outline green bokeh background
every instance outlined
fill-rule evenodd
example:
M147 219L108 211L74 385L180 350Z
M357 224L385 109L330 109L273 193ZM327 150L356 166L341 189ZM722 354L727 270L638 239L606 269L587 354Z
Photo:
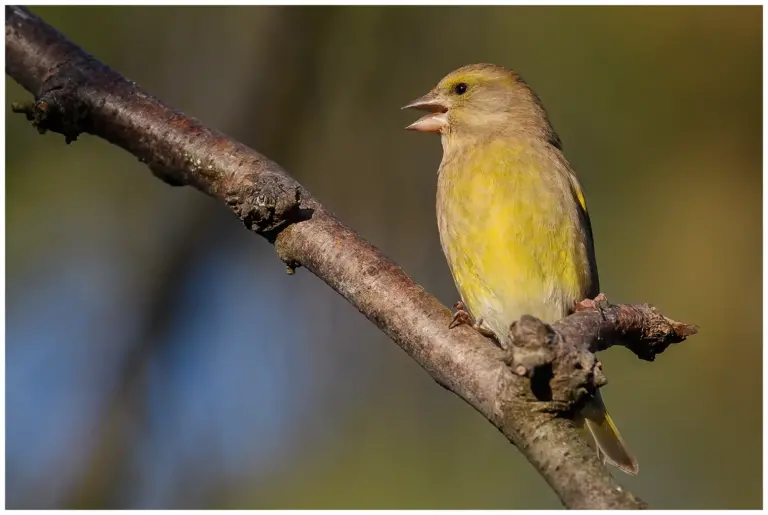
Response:
M591 213L603 291L616 302L650 302L675 319L700 324L700 334L648 364L619 348L602 356L609 381L603 396L642 467L637 478L616 473L620 482L656 508L758 508L762 506L762 299L761 295L762 7L197 7L39 7L31 9L93 54L168 103L229 134L280 163L328 207L397 262L416 280L448 306L458 300L439 246L434 215L435 175L441 152L438 138L402 131L415 116L398 108L426 91L448 71L470 62L492 62L515 68L539 94L585 188ZM475 411L438 385L359 313L303 269L290 278L268 244L246 232L224 208L189 188L168 188L128 153L88 135L67 147L60 135L39 136L21 116L8 113L8 102L30 96L6 76L7 300L8 507L304 508L558 508L556 496L513 447ZM241 294L267 300L274 336L260 339L262 324L247 325L255 313L245 312L238 334L251 332L254 346L280 353L281 390L311 368L312 379L296 390L297 408L281 404L270 417L295 408L301 421L281 435L280 451L268 461L247 458L237 474L222 474L210 462L212 439L195 441L196 453L165 456L169 465L157 476L164 493L153 497L135 488L137 474L156 468L153 459L133 456L137 439L152 438L154 424L144 421L148 405L163 404L167 392L145 379L179 363L152 359L164 342L163 317L180 295L206 302L206 291L189 293L172 271L213 246L243 256L248 265L236 269ZM87 386L114 395L92 418L76 445L57 440L56 430L43 447L22 439L25 404L46 410L46 389L35 396L11 380L23 374L37 341L16 330L15 320L35 315L38 325L54 324L48 305L23 302L24 296L92 263L109 263L109 273L85 276L112 286L94 290L91 301L110 306L108 316L78 336L94 344L76 357L88 371L101 366L102 350L128 320L138 335L125 341L114 378ZM195 374L226 375L252 364L222 361ZM256 394L246 386L222 393L241 397L243 406L271 393L269 384ZM61 361L41 359L32 370L42 378L55 372ZM59 441L69 458L45 461ZM73 414L56 411L45 420L53 427ZM230 337L226 326L208 341L214 347ZM301 342L282 326L299 326L308 336ZM71 293L63 286L49 295L54 304ZM221 424L242 425L236 415ZM77 256L89 248L87 264Z

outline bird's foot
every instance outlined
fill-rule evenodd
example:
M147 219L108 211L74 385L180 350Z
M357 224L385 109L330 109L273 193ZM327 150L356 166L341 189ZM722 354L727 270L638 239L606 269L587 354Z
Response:
M587 298L575 303L574 312L584 311L591 310L596 310L601 311L601 305L606 304L607 302L607 297L603 293L599 293L594 299Z
M462 301L457 301L452 307L453 310L455 310L451 321L449 325L449 330L460 325L473 325L474 321L469 313L465 309L465 307Z
M449 329L452 329L460 325L468 325L473 329L482 335L489 338L496 338L493 332L487 329L482 326L482 317L475 320L473 318L465 309L465 304L461 301L459 301L453 305L454 312L452 320L449 325Z

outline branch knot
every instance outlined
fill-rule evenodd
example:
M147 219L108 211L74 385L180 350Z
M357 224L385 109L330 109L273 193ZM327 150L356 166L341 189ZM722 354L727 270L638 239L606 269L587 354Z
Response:
M571 343L551 326L532 316L525 315L518 321L514 322L510 327L509 337L512 344L509 349L505 362L516 374L530 379L531 392L537 401L551 402L560 407L556 411L569 411L586 396L607 383L601 364L587 346Z
M302 207L302 188L294 183L289 183L281 176L271 176L266 175L260 182L246 185L238 184L229 189L225 197L226 202L237 215L248 229L262 235L273 243L278 234L290 224L309 219L312 215L314 209Z
M81 128L84 122L88 118L87 109L83 103L70 98L75 96L61 88L56 88L43 93L35 102L11 103L12 112L24 114L40 134L45 134L48 130L64 135L67 144L74 142L82 132ZM64 106L75 106L69 109Z

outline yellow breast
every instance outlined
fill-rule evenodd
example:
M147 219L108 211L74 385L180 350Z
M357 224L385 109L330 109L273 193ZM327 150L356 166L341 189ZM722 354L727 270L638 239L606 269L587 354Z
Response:
M437 212L441 243L460 295L473 316L482 318L485 325L503 339L510 323L524 314L531 314L551 323L572 311L574 303L586 297L594 280L590 272L591 241L585 241L585 228L578 212L578 201L569 178L569 170L565 169L542 148L532 147L524 142L497 139L480 145L468 146L462 152L446 153L438 178Z

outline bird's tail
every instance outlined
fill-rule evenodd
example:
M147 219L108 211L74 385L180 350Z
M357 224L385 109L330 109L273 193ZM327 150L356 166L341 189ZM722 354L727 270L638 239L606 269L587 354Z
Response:
M622 439L607 410L598 391L581 412L586 426L594 438L598 451L598 455L606 462L629 474L636 475L639 469L637 461Z

